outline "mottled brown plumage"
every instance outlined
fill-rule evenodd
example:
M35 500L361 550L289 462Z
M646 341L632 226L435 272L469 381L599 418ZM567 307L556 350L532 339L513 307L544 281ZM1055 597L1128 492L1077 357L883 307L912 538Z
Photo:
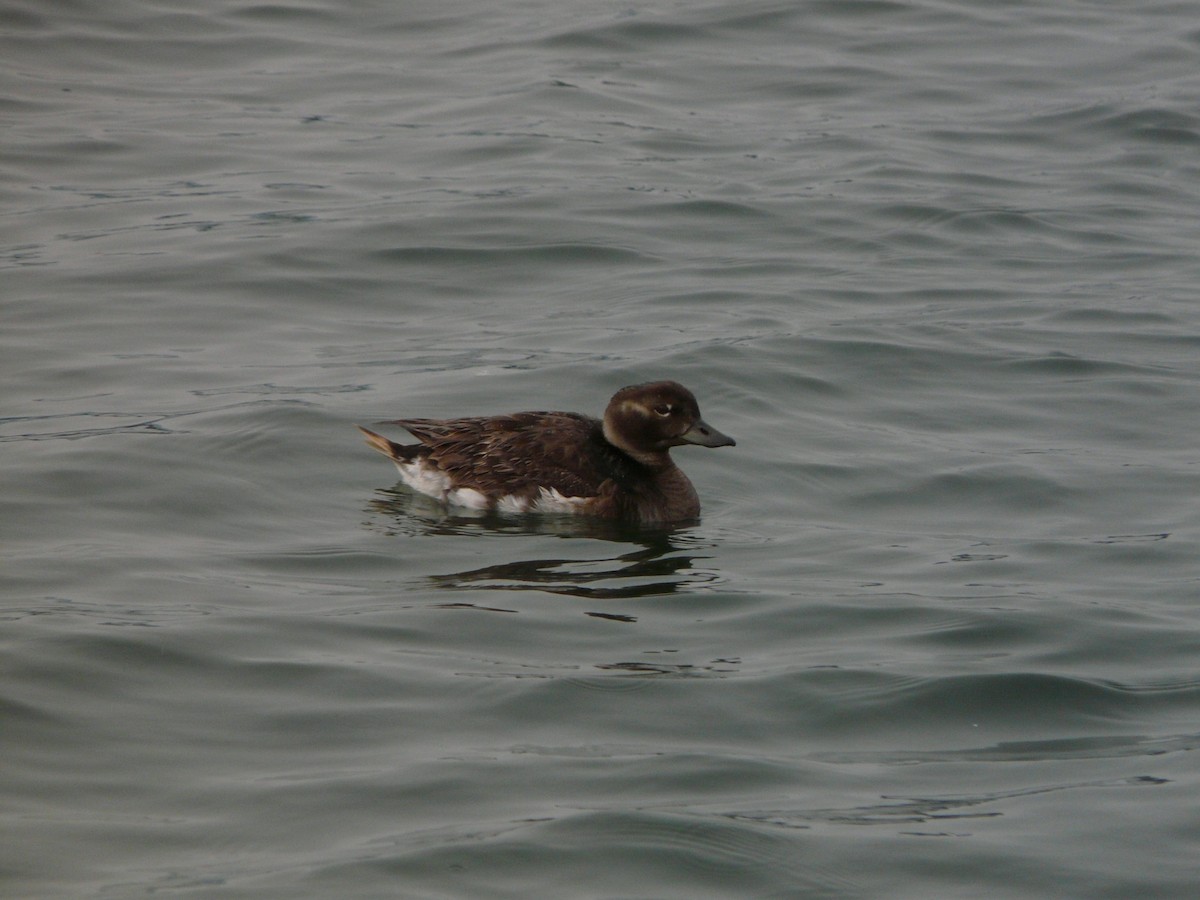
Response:
M712 447L734 445L734 441L703 422L693 394L675 382L666 381L625 387L611 399L603 420L568 412L526 412L500 416L447 419L402 419L389 422L409 430L421 443L402 445L362 428L369 444L395 462L405 482L414 489L449 503L506 511L570 512L649 522L672 522L697 517L700 507L694 487L668 454L671 447L689 443Z

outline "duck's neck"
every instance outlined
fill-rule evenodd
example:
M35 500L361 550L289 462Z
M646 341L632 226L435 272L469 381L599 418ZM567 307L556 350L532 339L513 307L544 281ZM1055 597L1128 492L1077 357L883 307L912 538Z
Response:
M632 477L621 480L623 487L628 493L629 508L641 522L654 522L679 521L698 517L700 510L699 499L694 487L683 471L676 466L667 449L659 451L640 451L633 449L605 421L603 431L605 442L625 457L637 463L642 471L629 473Z
M607 418L603 421L603 435L605 440L624 454L655 473L664 472L676 467L669 453L669 449L658 451L640 451L632 448L610 424Z
M654 491L652 495L638 497L640 519L644 521L678 521L697 517L701 509L697 492L685 473L671 462L668 457L669 467L659 471L653 476Z

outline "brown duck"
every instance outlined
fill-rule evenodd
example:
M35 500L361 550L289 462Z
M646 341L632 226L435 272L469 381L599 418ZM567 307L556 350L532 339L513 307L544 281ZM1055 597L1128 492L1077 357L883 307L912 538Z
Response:
M572 412L524 412L501 416L446 419L403 419L382 423L402 426L421 442L402 445L361 427L369 445L395 462L403 481L413 489L448 504L513 513L538 512L582 514L647 523L672 523L696 518L700 511L699 498L690 480L673 462L669 450L688 443L708 447L734 446L735 441L703 422L694 394L674 381L661 381L624 387L611 398L602 420Z

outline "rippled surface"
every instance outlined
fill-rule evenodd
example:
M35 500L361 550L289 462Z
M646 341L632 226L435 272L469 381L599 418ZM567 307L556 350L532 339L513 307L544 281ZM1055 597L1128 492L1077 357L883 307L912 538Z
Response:
M1200 703L1196 493L1200 32L1187 5L915 3L426 5L16 1L4 12L0 179L2 534L0 613L0 893L7 897L1185 897L1194 894ZM683 381L737 448L677 451L706 505L701 524L671 531L446 512L396 488L394 472L360 443L354 422L551 407L597 413L617 386L663 376Z

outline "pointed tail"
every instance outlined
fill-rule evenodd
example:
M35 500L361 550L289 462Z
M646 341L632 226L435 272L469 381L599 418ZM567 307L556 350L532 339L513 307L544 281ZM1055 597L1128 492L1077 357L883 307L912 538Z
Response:
M356 426L365 435L367 444L375 450L393 460L401 458L398 454L399 446L386 438L378 434L360 426Z

